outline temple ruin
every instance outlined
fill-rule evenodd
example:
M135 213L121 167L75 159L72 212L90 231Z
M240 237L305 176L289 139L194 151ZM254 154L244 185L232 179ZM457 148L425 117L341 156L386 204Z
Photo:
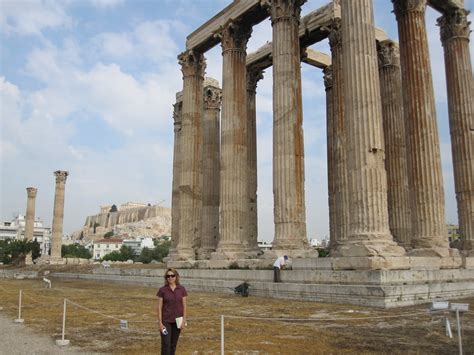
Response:
M469 31L468 13L461 0L392 0L398 25L400 44L390 40L383 31L374 27L372 0L352 1L336 0L300 18L302 0L236 0L187 37L186 50L178 56L183 74L183 91L177 97L175 108L175 142L173 168L172 236L173 248L170 261L235 260L257 257L257 183L255 109L256 87L264 69L273 66L273 178L275 235L272 254L263 257L285 254L295 257L315 257L307 242L304 182L304 147L302 125L301 60L324 70L327 99L327 135L329 208L331 256L338 258L340 268L410 269L410 257L437 257L450 267L461 267L460 251L449 248L446 228L443 184L433 88L425 23L426 5L442 13L438 21L445 55L450 128L459 221L465 255L469 254L474 236L474 86L469 49ZM268 18L272 21L272 42L248 56L245 48L253 26ZM205 52L219 43L222 47L222 90L215 80L204 80ZM329 40L331 56L316 52L306 47L323 40Z

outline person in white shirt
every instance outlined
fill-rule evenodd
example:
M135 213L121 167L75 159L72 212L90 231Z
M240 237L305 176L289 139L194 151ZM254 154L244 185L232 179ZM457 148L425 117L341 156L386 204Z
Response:
M288 259L288 257L289 256L286 255L278 257L274 263L274 282L282 282L281 280L280 271L285 265L285 263Z

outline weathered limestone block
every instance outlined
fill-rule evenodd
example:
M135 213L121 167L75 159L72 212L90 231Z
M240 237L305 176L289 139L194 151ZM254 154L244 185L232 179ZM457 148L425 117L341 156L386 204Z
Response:
M63 224L64 208L65 192L65 186L66 180L69 174L67 171L58 171L60 170L54 172L56 177L55 196L54 200L53 221L52 227L51 248L51 260L61 259L61 249L62 244Z

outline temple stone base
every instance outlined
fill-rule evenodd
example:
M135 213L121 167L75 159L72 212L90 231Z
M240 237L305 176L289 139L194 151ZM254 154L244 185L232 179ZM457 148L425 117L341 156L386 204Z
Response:
M274 249L263 252L265 253L260 257L267 259L271 259L274 261L279 257L285 255L289 256L290 260L300 258L317 258L319 255L317 251L311 248L306 249L278 249L276 250Z
M378 257L382 258L387 257L399 257L404 256L406 252L403 248L392 241L380 242L366 242L346 242L343 244L339 245L334 253L334 256L341 257Z
M32 258L32 254L30 253L26 255L25 260L25 265L32 265L34 264Z
M319 258L317 264L323 268L314 269L310 266L316 259L303 259L293 264L293 270L281 270L282 283L273 283L273 270L253 270L179 269L182 284L190 291L233 293L234 288L245 281L250 284L250 296L304 300L332 303L353 304L385 308L399 307L431 302L433 300L448 300L474 296L474 269L404 270L326 270L332 258ZM164 269L157 269L98 268L93 270L93 274L53 273L53 277L69 279L79 279L116 282L124 284L138 284L156 288L162 284ZM312 268L297 268L303 266L303 262Z

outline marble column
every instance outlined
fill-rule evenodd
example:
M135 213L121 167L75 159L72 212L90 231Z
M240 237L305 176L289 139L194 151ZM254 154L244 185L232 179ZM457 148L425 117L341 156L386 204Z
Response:
M326 111L327 145L327 164L328 186L328 196L329 218L329 246L331 249L335 245L337 238L335 194L335 180L336 176L335 171L335 166L334 149L335 151L334 132L335 125L334 118L333 95L333 72L332 65L331 65L323 69L324 77L323 75L326 94Z
M334 171L333 175L334 193L334 226L335 230L330 246L332 252L337 246L337 241L346 239L348 234L349 224L349 213L347 213L349 202L349 191L347 171L346 146L346 126L344 112L344 93L342 31L340 19L334 19L329 35L329 42L331 50L332 72L333 85L332 85L333 137Z
M468 250L474 250L474 99L474 83L469 45L470 23L467 19L468 11L462 9L458 9L439 18L438 23L441 29L441 38L444 50L446 71L448 103L449 118L455 185L460 233L462 239L461 248Z
M203 104L204 109L202 126L203 136L203 184L202 199L203 203L202 214L202 228L201 245L198 254L198 259L209 259L211 255L216 249L219 236L220 170L220 110L222 99L222 91L217 80L209 78L205 78Z
M66 180L69 174L67 171L58 171L60 170L54 172L56 179L55 193L54 204L53 216L51 246L51 259L61 259L61 252L63 229L64 206L65 194L65 186Z
M390 230L395 240L405 248L410 248L411 227L409 201L408 176L406 157L405 128L403 108L400 61L398 45L389 39L378 43L378 49L380 84L382 103L383 128L386 154L385 165L387 172L388 202L389 222Z
M176 252L179 241L179 223L180 219L179 210L179 195L180 193L179 188L180 184L181 160L182 158L181 153L182 149L181 147L182 143L181 136L182 105L183 93L179 91L176 95L176 102L173 106L174 136L173 168L172 193L172 205L171 216L172 220L171 227L171 245L168 259L172 259L176 257Z
M244 242L248 237L248 218L249 214L247 156L248 152L247 133L246 57L246 46L251 33L251 28L241 23L229 21L218 34L221 38L223 61L221 132L221 151L220 190L221 196L220 217L220 238L216 252L212 254L212 259L225 259L232 260L248 256L245 250Z
M246 247L249 251L258 252L258 221L257 198L257 155L256 108L256 90L258 81L263 79L263 70L256 68L247 69L247 118L248 160L248 174L249 218L249 226L247 243Z
M431 69L425 20L426 0L393 0L394 10L397 19L400 45L400 58L402 73L403 99L406 132L408 177L411 201L412 245L414 249L409 253L414 256L449 256L444 202L445 204L439 141Z
M388 218L386 174L384 164L384 153L380 91L372 0L341 0L343 51L343 70L345 109L345 121L347 125L347 149L349 196L349 207L345 212L350 214L349 232L346 239L339 241L335 256L382 257L399 256L404 255L404 250L394 242L389 230Z
M271 5L271 15L273 46L273 108L274 112L273 123L273 181L275 236L273 242L273 251L278 254L286 253L291 256L297 255L298 251L309 249L306 231L306 224L304 162L304 146L302 122L303 122L302 105L299 29L301 6L304 0L272 0Z
M182 68L183 78L183 100L181 116L181 165L179 187L179 240L176 250L176 260L194 260L196 250L199 246L201 227L202 197L202 136L201 121L205 60L203 54L188 50L177 57Z
M25 240L29 241L33 241L34 230L35 208L35 201L37 193L37 189L33 187L26 187L27 195L27 205L26 209L25 232ZM25 261L26 265L32 265L32 255L30 251L26 257Z

